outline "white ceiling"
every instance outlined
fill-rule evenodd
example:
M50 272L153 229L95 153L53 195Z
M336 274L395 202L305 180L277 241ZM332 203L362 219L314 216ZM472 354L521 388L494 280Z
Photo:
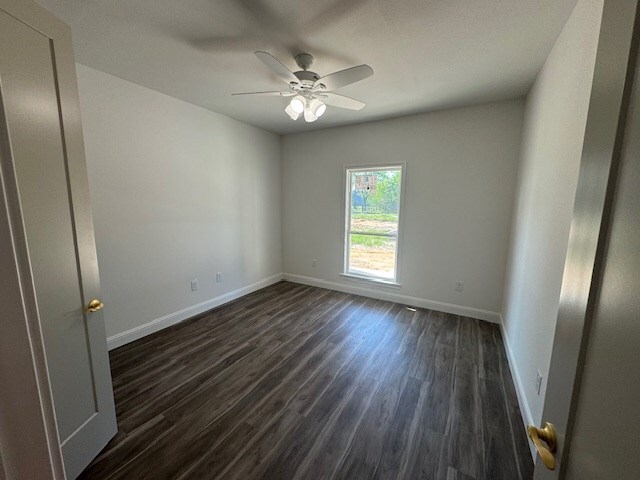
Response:
M521 96L527 92L577 0L136 0L37 0L44 6L72 26L77 62L277 133L297 132ZM230 93L279 89L287 85L274 76L253 54L254 50L269 51L295 72L294 54L305 50L317 59L311 69L322 75L363 63L371 65L375 72L374 76L339 91L368 103L363 110L356 112L330 107L316 123L293 122L283 111L287 100L279 97L232 97Z

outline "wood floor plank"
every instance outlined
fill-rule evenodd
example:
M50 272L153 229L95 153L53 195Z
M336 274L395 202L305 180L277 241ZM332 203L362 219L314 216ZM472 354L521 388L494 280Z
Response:
M211 477L221 480L243 480L249 478L259 478L262 470L268 466L268 459L272 457L275 451L279 450L290 432L301 424L305 418L292 408L285 408L269 421L242 449L238 450L236 456L217 477Z
M422 382L411 377L408 377L407 381L397 404L391 423L390 427L386 434L386 437L379 461L373 476L374 479L391 479L402 478L405 473L405 459L410 449L409 434L412 421L417 412L422 385Z
M224 470L229 462L235 458L237 451L241 450L247 441L253 437L257 430L256 426L243 422L233 428L233 434L225 436L225 441L216 444L214 448L208 450L195 462L177 478L181 479L200 478L214 478Z
M238 418L245 418L257 404L262 402L288 381L291 373L295 371L314 350L339 324L328 322L308 338L304 345L296 350L283 362L275 369L271 371L247 394L230 406L222 402L211 402L194 412L189 411L185 414L174 418L175 414L170 411L166 414L175 420L176 425L186 424L190 426L188 432L184 433L189 439L190 446L194 446L194 451L199 451L201 456L207 454L227 439L228 433L233 431ZM165 465L162 471L171 473L171 478L186 469L190 469L198 461L190 450L188 455L182 457L182 465Z
M161 438L169 432L172 424L161 415L152 419L148 422L129 434L122 434L120 431L121 438L116 438L110 444L92 463L83 473L79 478L106 478L113 475L124 465L130 462L134 462L141 452L148 448L151 443Z
M482 431L482 407L478 382L479 348L476 326L478 321L471 319L458 319L458 332L454 372L453 388L447 434L449 438L448 453L449 464L458 471L475 478L484 478L483 470L482 453L478 456L478 452L483 452Z
M297 471L294 479L302 480L310 478L332 478L350 442L361 417L375 390L376 382L368 377L361 379L359 384L337 416L325 425L322 431L316 438L304 461Z
M262 478L290 478L297 470L326 423L331 424L344 406L341 402L346 401L352 389L366 374L377 349L384 345L384 337L393 330L393 323L389 322L382 326L372 320L373 328L358 347L354 354L340 370L337 375L326 387L320 383L321 390L316 393L317 401L310 395L304 395L309 401L309 405L299 411L306 417L301 427L292 433L288 441L283 442L284 446L289 448L271 460ZM382 312L384 317L394 306L387 303Z
M449 468L447 459L445 457L444 447L448 444L448 438L442 434L422 426L422 418L429 411L425 409L421 413L418 424L422 427L416 430L416 435L413 441L413 447L409 455L406 478L412 480L442 480L446 475Z
M444 436L447 434L447 428L452 404L451 400L453 389L455 366L457 327L457 318L438 312L433 312L430 317L435 321L442 321L445 327L435 343L433 351L430 355L430 367L425 379L428 383L428 390L424 408L430 413L424 420L424 427L439 433Z
M95 479L222 479L226 480L279 479L403 479L407 480L532 479L533 468L499 328L486 322L288 282L278 283L110 352L119 432L81 476L82 480Z
M229 325L234 326L240 326L243 320L248 321L255 321L255 310L261 307L247 308L241 301L237 300L212 310L208 313L198 316L119 348L110 353L110 359L114 383L124 378L138 367L145 370L155 362L163 363L168 355L172 355L171 346L179 348L197 340L203 332L208 336L213 336L218 331L226 330ZM296 299L306 296L311 291L310 287L298 285L284 291L278 289L279 295L276 290L266 297L267 301L259 311L263 313L267 312L270 306L281 304L283 300L288 299L293 307L297 306ZM255 292L246 297L256 296L260 292Z
M259 478L264 480L287 479L292 479L314 444L316 438L321 432L325 424L334 421L333 416L338 414L352 394L358 390L362 390L370 383L358 384L358 371L354 368L344 370L332 383L320 401L314 407L295 430L290 433L281 444L280 448L269 462L263 474Z
M286 416L297 415L304 418L300 411L308 411L315 403L317 392L323 392L355 354L357 348L367 336L367 332L375 328L377 323L369 321L368 315L361 315L362 324L356 322L350 324L355 327L347 336L335 335L337 331L328 339L327 348L322 351L318 351L292 376L278 390L269 400L256 408L248 418L249 422L263 422L263 433L256 438L254 443L248 443L248 455L241 451L232 468L227 474L239 478L257 477L262 468L267 466L266 457L275 450L274 440L280 441L283 435L287 434L291 429L287 418L281 418L280 412L284 410ZM369 299L349 312L344 312L345 319L351 319L365 307L372 309L375 302ZM273 429L277 430L280 435L270 436ZM259 455L252 454L259 451ZM285 424L286 428L280 427Z
M122 427L126 429L134 427L159 411L163 411L168 418L180 417L185 411L192 415L193 410L206 409L206 415L213 418L221 411L226 409L226 402L233 400L219 398L226 392L225 375L229 369L256 348L252 344L242 344L233 351L227 352L227 356L219 362L197 368L196 373L175 388L154 396L152 408L145 411L141 409L136 409L131 416L123 415ZM268 361L262 365L262 373L257 380L268 373L270 368L274 367L287 357L287 353L281 353L281 355L268 357ZM295 350L299 344L295 341L301 342L311 337L310 333L306 331L307 335L299 337L294 336L290 339L293 346L291 350ZM240 374L239 380L245 379L246 370ZM284 316L289 314L289 307L285 307L283 311L287 312ZM213 410L209 409L211 404L217 407ZM242 339L246 339L246 335L238 335Z
M365 413L353 439L336 473L336 478L371 478L376 467L382 451L385 435L390 425L392 416L401 392L401 384L407 377L406 366L411 357L413 350L413 339L417 337L418 314L401 307L391 313L395 315L393 320L394 326L382 346L388 348L379 348L377 356L373 358L372 362L376 369L368 373L380 383L370 406ZM401 345L397 350L394 345ZM384 368L379 367L384 364Z
M372 478L383 451L386 435L391 423L395 408L400 392L395 388L382 386L376 393L361 421L356 434L342 460L335 477L339 479L362 478Z
M515 456L511 455L505 456L504 452L513 451L511 433L508 425L506 409L500 386L489 380L481 380L481 386L483 397L485 401L483 408L485 427L483 435L484 451L484 463L486 470L486 476L498 480L516 479L520 478L520 474Z
M530 451L525 429L522 422L522 415L520 410L516 393L508 363L501 333L498 325L492 325L493 329L493 334L495 342L494 347L498 352L500 376L496 381L502 388L508 417L515 457L519 468L520 478L525 480L533 477L533 472L534 466Z
M447 471L446 480L474 480L474 477L471 477L463 473L458 471L451 467L448 467Z

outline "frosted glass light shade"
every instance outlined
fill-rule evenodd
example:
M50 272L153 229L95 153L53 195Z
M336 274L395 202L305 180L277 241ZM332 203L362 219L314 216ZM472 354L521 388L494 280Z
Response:
M318 117L312 112L310 108L305 108L304 113L304 118L307 123L310 123L316 121Z
M317 117L319 117L323 115L323 114L326 110L326 105L320 100L316 98L312 100L309 104L309 108L313 114Z
M287 105L287 106L285 109L285 111L290 117L294 121L298 119L300 115L300 113L296 113L292 108L291 105Z
M304 111L306 104L305 98L300 95L296 95L291 101L289 105L294 112L298 114L300 114Z

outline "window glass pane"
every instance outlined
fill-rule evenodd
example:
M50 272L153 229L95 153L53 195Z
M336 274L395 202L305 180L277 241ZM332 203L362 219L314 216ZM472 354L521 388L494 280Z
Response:
M349 234L349 262L348 269L349 273L376 277L391 280L395 279L396 244L398 239L391 237L373 235Z
M400 183L401 177L400 170L394 169L387 170L367 171L350 171L351 196L351 221L349 227L350 232L369 233L381 233L397 235L398 227L398 217L400 197Z
M398 226L398 213L370 213L352 212L351 219L351 231L361 233L373 233L378 234L382 233L397 236Z

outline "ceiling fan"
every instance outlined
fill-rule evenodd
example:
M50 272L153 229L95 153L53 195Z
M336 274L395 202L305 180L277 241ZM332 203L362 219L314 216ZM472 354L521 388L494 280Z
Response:
M354 110L359 110L366 106L364 102L333 92L335 90L359 81L373 75L373 70L370 66L365 64L353 67L320 77L317 73L308 70L313 62L313 56L307 53L300 53L293 58L301 70L293 73L285 66L269 53L256 50L255 54L271 71L288 84L288 90L282 91L251 92L247 93L236 93L232 95L253 95L293 97L285 110L292 120L297 120L302 114L306 122L316 121L326 110L327 105Z

